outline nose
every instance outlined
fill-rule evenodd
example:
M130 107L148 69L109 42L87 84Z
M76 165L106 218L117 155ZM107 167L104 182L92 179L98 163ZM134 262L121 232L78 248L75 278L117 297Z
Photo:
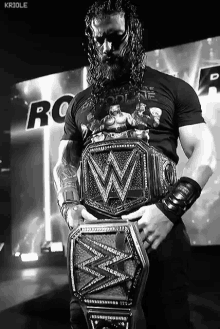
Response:
M109 52L110 51L112 47L112 43L107 41L105 38L103 45L103 53L105 53L105 54Z

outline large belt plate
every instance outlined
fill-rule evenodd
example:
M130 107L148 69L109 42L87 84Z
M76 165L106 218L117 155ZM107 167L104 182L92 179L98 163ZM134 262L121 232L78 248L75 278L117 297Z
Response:
M176 182L176 167L175 163L142 140L131 140L125 139L123 140L113 140L100 142L88 145L82 155L82 181L81 179L83 201L84 205L113 218L118 216L134 208L143 205L155 203L167 193L170 186Z
M143 246L136 223L133 223L118 219L119 220L98 220L83 224L70 233L68 245L69 271L71 287L72 292L78 299L84 311L89 328L93 329L100 328L109 328L108 324L114 324L114 328L118 328L131 329L138 320L137 310L140 306L143 293L149 271L149 261L146 251Z

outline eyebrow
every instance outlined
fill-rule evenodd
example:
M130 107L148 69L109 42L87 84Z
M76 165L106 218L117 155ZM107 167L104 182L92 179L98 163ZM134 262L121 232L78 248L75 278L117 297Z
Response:
M112 29L107 30L108 33L113 33L116 32L114 33L122 32L122 33L126 32L121 29L116 30L111 28Z
M99 34L98 35L94 35L94 38L101 37L112 34L116 33L117 34L121 34L119 33L123 34L126 32L121 29L117 30L115 30L111 28L112 29L110 29L106 31L102 34L97 33Z

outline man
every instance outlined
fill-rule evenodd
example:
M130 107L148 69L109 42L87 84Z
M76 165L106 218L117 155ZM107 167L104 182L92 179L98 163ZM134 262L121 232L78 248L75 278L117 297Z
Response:
M70 228L74 228L83 220L120 217L127 220L137 221L143 244L148 253L150 264L150 271L143 300L143 306L148 328L190 328L190 318L188 300L188 279L187 274L190 246L190 242L181 217L192 205L200 195L202 189L215 170L216 162L214 142L211 134L202 117L200 103L194 90L184 81L157 71L146 65L144 49L142 43L142 27L133 5L124 0L96 2L90 9L86 17L86 34L88 38L89 71L88 80L90 87L78 94L70 104L66 114L64 132L59 149L59 158L53 173L58 196L58 203L62 214ZM127 194L122 197L120 188L113 182L110 191L101 193L96 179L89 189L85 184L86 172L83 171L83 195L78 184L77 172L83 151L100 140L108 142L111 148L111 143L123 145L130 142L144 150L142 156L147 155L147 159L153 159L143 171L140 167L127 190ZM82 312L76 301L73 297L71 303L71 328L86 328ZM188 159L180 179L176 178L175 166L178 162L176 151L178 137ZM99 167L103 165L100 159L106 159L107 163L114 153L114 161L123 161L126 156L124 149L119 147L117 152L109 153L105 149L102 157L100 152ZM141 115L137 121L133 113L142 106L145 110L143 120L151 115L156 115L156 125L140 124ZM115 123L115 118L110 115L111 106L117 106L123 112L133 119L126 121ZM127 183L121 179L121 183L124 187ZM111 165L116 173L118 167ZM103 124L107 119L108 125ZM109 186L106 181L105 187Z

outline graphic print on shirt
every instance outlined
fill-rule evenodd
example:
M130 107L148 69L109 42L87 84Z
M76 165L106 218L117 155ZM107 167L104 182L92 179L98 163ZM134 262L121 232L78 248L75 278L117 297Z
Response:
M105 101L105 112L109 113L99 120L91 111L87 116L87 124L81 124L81 130L84 137L89 136L92 143L110 139L127 138L139 138L144 139L147 143L149 140L149 129L158 127L160 123L160 118L163 111L157 107L150 107L144 102L149 99L156 100L155 94L153 87L149 88L146 87L139 95L139 99L136 97L128 98L128 94L109 96ZM110 99L113 104L115 100L122 102L112 105L108 104ZM138 100L143 99L143 103ZM126 112L122 110L122 108L126 110Z

